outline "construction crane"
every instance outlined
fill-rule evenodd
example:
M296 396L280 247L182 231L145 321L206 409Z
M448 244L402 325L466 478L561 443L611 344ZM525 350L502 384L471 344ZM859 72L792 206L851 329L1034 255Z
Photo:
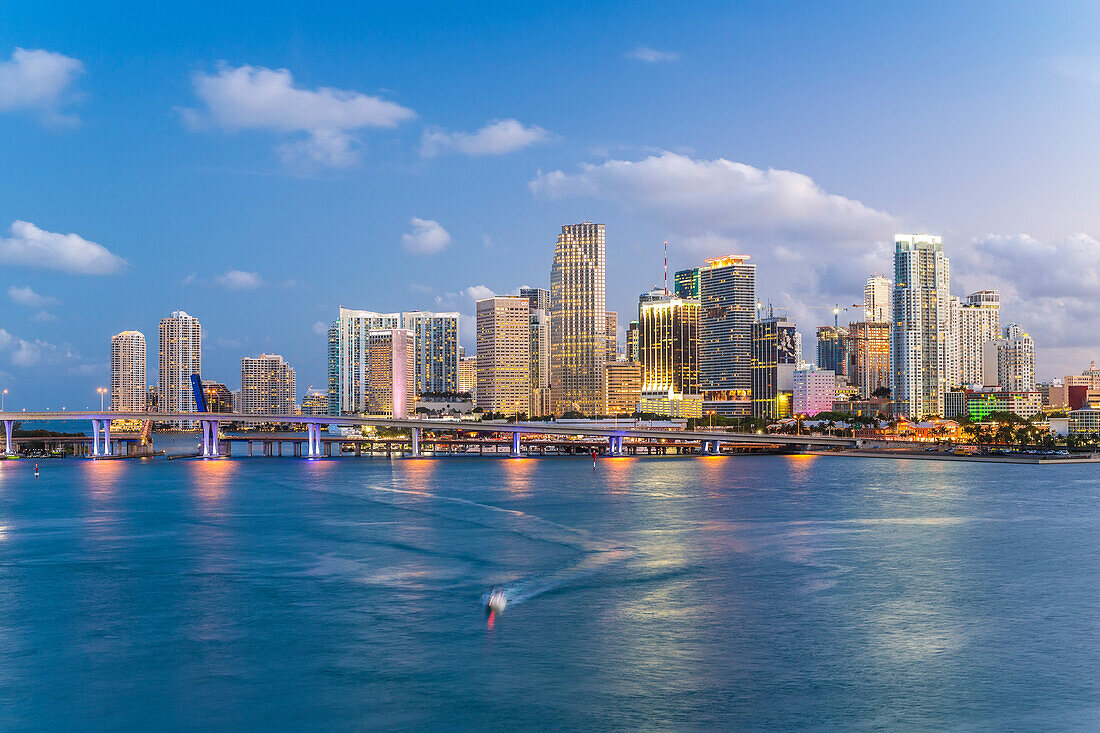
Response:
M834 329L838 329L839 313L841 311L847 311L851 309L863 309L865 304L854 304L850 306L842 307L836 304L831 309L834 316ZM806 306L807 309L812 310L828 310L828 306Z

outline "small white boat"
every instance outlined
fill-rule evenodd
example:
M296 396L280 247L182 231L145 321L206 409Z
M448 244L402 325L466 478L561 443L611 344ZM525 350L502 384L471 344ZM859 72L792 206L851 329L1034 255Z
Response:
M499 613L503 612L507 604L507 597L502 589L495 589L489 594L486 604L487 611Z

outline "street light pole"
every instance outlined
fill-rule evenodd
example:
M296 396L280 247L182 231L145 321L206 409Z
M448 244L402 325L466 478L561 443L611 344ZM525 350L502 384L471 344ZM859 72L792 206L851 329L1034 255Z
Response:
M3 405L4 401L4 397L8 393L8 389L4 388L0 393L0 412L4 412L4 408Z
M101 402L101 413L104 409L104 396L107 390L101 387L96 389L99 394Z

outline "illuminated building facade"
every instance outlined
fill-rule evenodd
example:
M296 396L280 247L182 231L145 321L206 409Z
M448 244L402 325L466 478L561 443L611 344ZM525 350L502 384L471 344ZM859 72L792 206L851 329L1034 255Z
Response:
M795 340L796 327L794 322L782 317L771 316L752 323L752 349L751 382L752 416L772 420L792 416L793 404L794 375L797 359Z
M631 415L638 410L638 406L641 399L642 375L642 368L639 363L627 361L608 362L605 366L605 388L606 402L601 414L608 415Z
M399 328L369 330L367 335L366 354L368 365L366 380L367 410L368 414L405 418L412 414L415 397L415 351L414 338L410 330Z
M340 306L338 319L329 328L329 392L330 414L339 415L368 413L370 357L370 331L401 328L401 313L378 313L369 311L348 309Z
M436 313L423 311L402 312L401 326L412 333L413 341L417 394L452 394L458 391L458 330L459 312Z
M698 300L700 297L700 268L691 268L685 270L677 271L674 276L674 294L681 299L693 299Z
M832 371L817 369L800 369L793 372L793 414L811 417L823 412L832 412L836 394L836 376Z
M234 393L226 384L211 380L202 380L201 384L208 412L227 413L237 412L239 405Z
M701 309L699 354L700 384L704 399L704 410L721 415L747 415L751 409L753 324L756 304L755 265L747 264L747 255L730 255L708 260L699 272L699 289Z
M459 379L458 390L460 393L471 394L475 394L477 383L477 360L476 356L462 358L459 363Z
M144 411L146 403L146 339L140 331L127 330L113 336L111 340L111 378L110 407L111 411L138 412Z
M943 254L942 237L924 234L895 236L894 316L891 342L894 404L897 414L917 418L944 414L944 396L953 375L948 372L956 348L951 319L949 259Z
M822 369L832 371L835 375L846 378L850 378L849 370L850 354L850 333L845 327L819 326L816 331L817 341L817 365Z
M555 414L577 412L587 415L596 414L603 408L604 372L607 356L605 228L603 224L584 222L576 225L564 225L557 241L551 272L551 385L552 407Z
M296 381L295 370L278 354L262 354L256 357L242 357L241 362L241 409L243 413L266 415L293 414L295 410L296 394Z
M892 308L892 300L893 282L889 279L879 275L875 275L866 281L864 295L864 321L871 323L890 323L893 317Z
M482 410L513 415L527 412L530 405L530 306L527 298L509 296L498 296L476 301L477 332L477 375L476 406Z
M699 365L698 336L701 306L697 300L686 300L666 295L658 300L647 299L641 302L639 310L638 353L642 372L641 400L647 407L641 411L667 415L702 417L702 397L699 386Z
M172 312L170 316L161 320L159 326L159 360L158 403L160 412L194 412L196 408L191 381L191 374L201 374L202 331L200 321L181 310Z
M870 399L878 388L891 388L890 363L890 341L891 325L886 322L856 322L849 324L848 328L851 354L849 376L856 387L861 398Z

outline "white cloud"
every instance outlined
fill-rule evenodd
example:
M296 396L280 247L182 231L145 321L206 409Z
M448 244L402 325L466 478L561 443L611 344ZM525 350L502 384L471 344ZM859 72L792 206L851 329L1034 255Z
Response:
M1001 291L1002 323L1018 322L1035 337L1037 348L1037 371L1048 376L1058 376L1083 370L1085 357L1100 360L1100 282L1100 241L1085 233L1073 234L1054 244L1044 243L1025 233L1009 235L989 234L973 239L964 246L953 247L950 253L954 290L961 293L990 288Z
M38 339L32 341L12 338L11 342L15 345L10 361L13 366L27 368L42 365L54 365L79 360L79 355L67 345L57 345Z
M726 238L825 243L887 238L897 226L892 216L845 197L827 193L808 176L788 170L762 169L725 159L703 160L665 151L638 161L612 160L599 164L582 164L579 174L567 174L560 170L538 175L529 185L533 193L553 198L577 195L612 201L631 209L651 213L681 235L691 237L721 236Z
M674 52L663 51L644 46L639 46L625 54L626 58L643 61L649 63L671 62L679 59L679 54Z
M329 330L329 324L321 321L316 321L312 326L313 332L318 335L327 335Z
M27 307L38 308L42 308L59 304L60 301L55 298L41 295L28 286L21 287L13 286L8 289L8 296L16 303Z
M31 317L31 320L37 322L52 322L58 320L57 316L44 310L40 310Z
M407 251L418 254L432 254L440 252L450 244L451 236L437 221L424 219L413 216L409 221L413 228L413 232L402 235L402 244Z
M14 338L6 329L0 328L0 350L8 348L13 342Z
M70 89L77 75L84 71L81 61L57 53L38 49L30 50L15 48L9 61L0 62L0 111L28 109L38 111L46 122L76 122L75 118L63 116L57 110L68 101L71 94Z
M477 285L466 288L463 292L467 297L473 300L480 300L492 297L495 295L494 291L486 286L482 285Z
M181 111L185 120L194 127L214 126L228 131L259 130L285 135L304 134L304 138L285 141L276 147L279 156L286 163L304 163L326 167L342 167L353 165L358 159L357 143L351 133L362 128L392 128L417 116L413 110L391 101L357 92L323 87L312 89L296 87L290 70L248 66L234 67L222 64L214 74L196 73L193 78L194 91L206 106L204 110L186 109Z
M546 130L537 126L525 126L517 120L511 119L493 120L473 133L432 130L425 131L422 138L421 152L424 157L431 157L452 150L468 156L493 155L506 154L547 140L552 135Z
M12 236L8 238L0 237L0 263L48 268L81 274L91 274L98 275L115 273L126 265L126 261L101 245L74 234L63 234L46 231L29 222L18 220L11 225Z
M214 278L214 283L229 290L253 290L262 286L265 282L258 273L232 269L225 273Z

